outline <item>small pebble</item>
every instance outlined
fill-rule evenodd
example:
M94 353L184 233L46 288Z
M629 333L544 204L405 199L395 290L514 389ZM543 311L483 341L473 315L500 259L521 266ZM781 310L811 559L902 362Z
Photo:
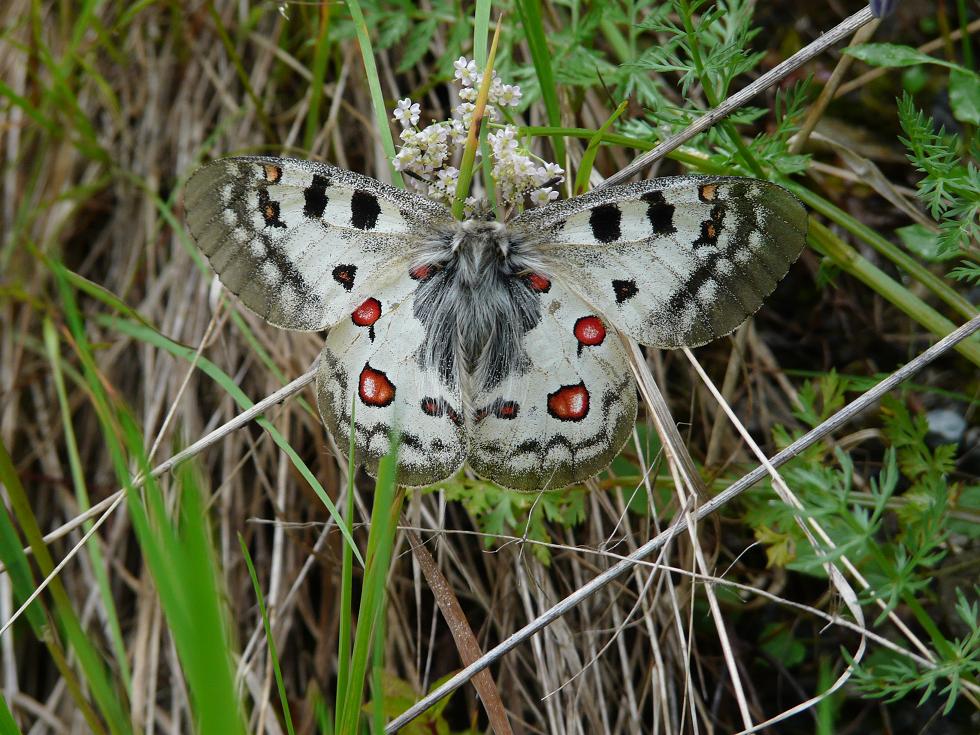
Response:
M960 413L948 408L942 408L929 411L926 416L930 432L938 437L946 443L959 443L967 428L966 420Z

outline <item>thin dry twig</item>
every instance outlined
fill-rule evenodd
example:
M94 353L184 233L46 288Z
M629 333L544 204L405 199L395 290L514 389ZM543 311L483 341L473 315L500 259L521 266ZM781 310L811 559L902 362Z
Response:
M451 586L442 573L437 564L416 531L406 531L411 549L445 619L464 665L471 663L482 655L482 651ZM485 669L473 677L473 683L484 705L491 727L496 735L512 735L513 731L508 720L505 708L493 678Z

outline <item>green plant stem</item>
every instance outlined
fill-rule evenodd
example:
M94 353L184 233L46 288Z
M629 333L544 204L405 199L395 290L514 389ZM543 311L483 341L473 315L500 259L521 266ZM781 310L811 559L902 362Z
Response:
M719 107L720 99L716 93L712 82L706 73L700 51L700 45L698 37L693 25L692 15L688 2L681 0L681 12L693 64L707 101L712 108ZM730 120L726 119L721 121L719 125L735 148L746 167L756 176L760 178L766 178L765 173L742 139L737 130Z
M880 270L811 216L808 239L813 248L828 257L843 270L863 282L914 320L938 337L944 337L956 328L954 324ZM980 342L973 337L958 344L955 349L980 368Z
M789 189L813 209L858 237L931 291L939 298L968 320L977 314L977 310L972 304L924 266L892 243L827 200L798 183L782 181L782 185Z
M969 69L974 69L974 64L972 46L967 27L969 23L969 14L967 8L966 0L957 0L957 8L960 24L963 66Z

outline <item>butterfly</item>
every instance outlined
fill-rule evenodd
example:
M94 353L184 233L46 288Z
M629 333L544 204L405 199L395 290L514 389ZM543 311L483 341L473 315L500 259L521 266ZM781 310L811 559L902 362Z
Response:
M188 181L185 198L188 228L224 286L266 322L288 330L328 331L316 378L317 403L325 425L343 447L353 436L357 458L372 473L398 430L397 481L408 486L426 486L451 476L467 462L475 473L504 487L527 492L556 489L586 480L606 468L630 437L637 413L636 391L621 333L654 348L696 347L731 332L756 310L802 251L806 232L806 209L792 194L772 183L739 177L681 176L610 187L523 212L506 223L482 219L456 220L444 205L350 171L316 162L276 157L252 156L219 159L202 167Z

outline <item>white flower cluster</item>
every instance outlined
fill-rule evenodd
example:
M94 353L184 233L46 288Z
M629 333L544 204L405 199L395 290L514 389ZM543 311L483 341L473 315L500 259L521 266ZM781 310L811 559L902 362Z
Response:
M458 184L459 171L453 164L458 164L467 139L483 74L474 61L461 56L454 64L454 77L462 85L459 92L460 104L455 107L452 119L433 123L419 130L420 104L409 99L399 100L392 117L401 125L401 147L394 159L395 169L411 174L422 183L429 198L451 205ZM556 164L539 162L518 139L518 130L514 125L498 123L502 118L501 108L518 106L522 94L518 85L503 84L493 71L485 113L494 131L488 135L492 174L500 203L511 205L522 204L528 196L533 206L541 206L557 198L559 192L554 188L563 181L564 171ZM472 196L466 199L466 213L469 217L476 212L479 202ZM477 148L477 166L482 154Z

